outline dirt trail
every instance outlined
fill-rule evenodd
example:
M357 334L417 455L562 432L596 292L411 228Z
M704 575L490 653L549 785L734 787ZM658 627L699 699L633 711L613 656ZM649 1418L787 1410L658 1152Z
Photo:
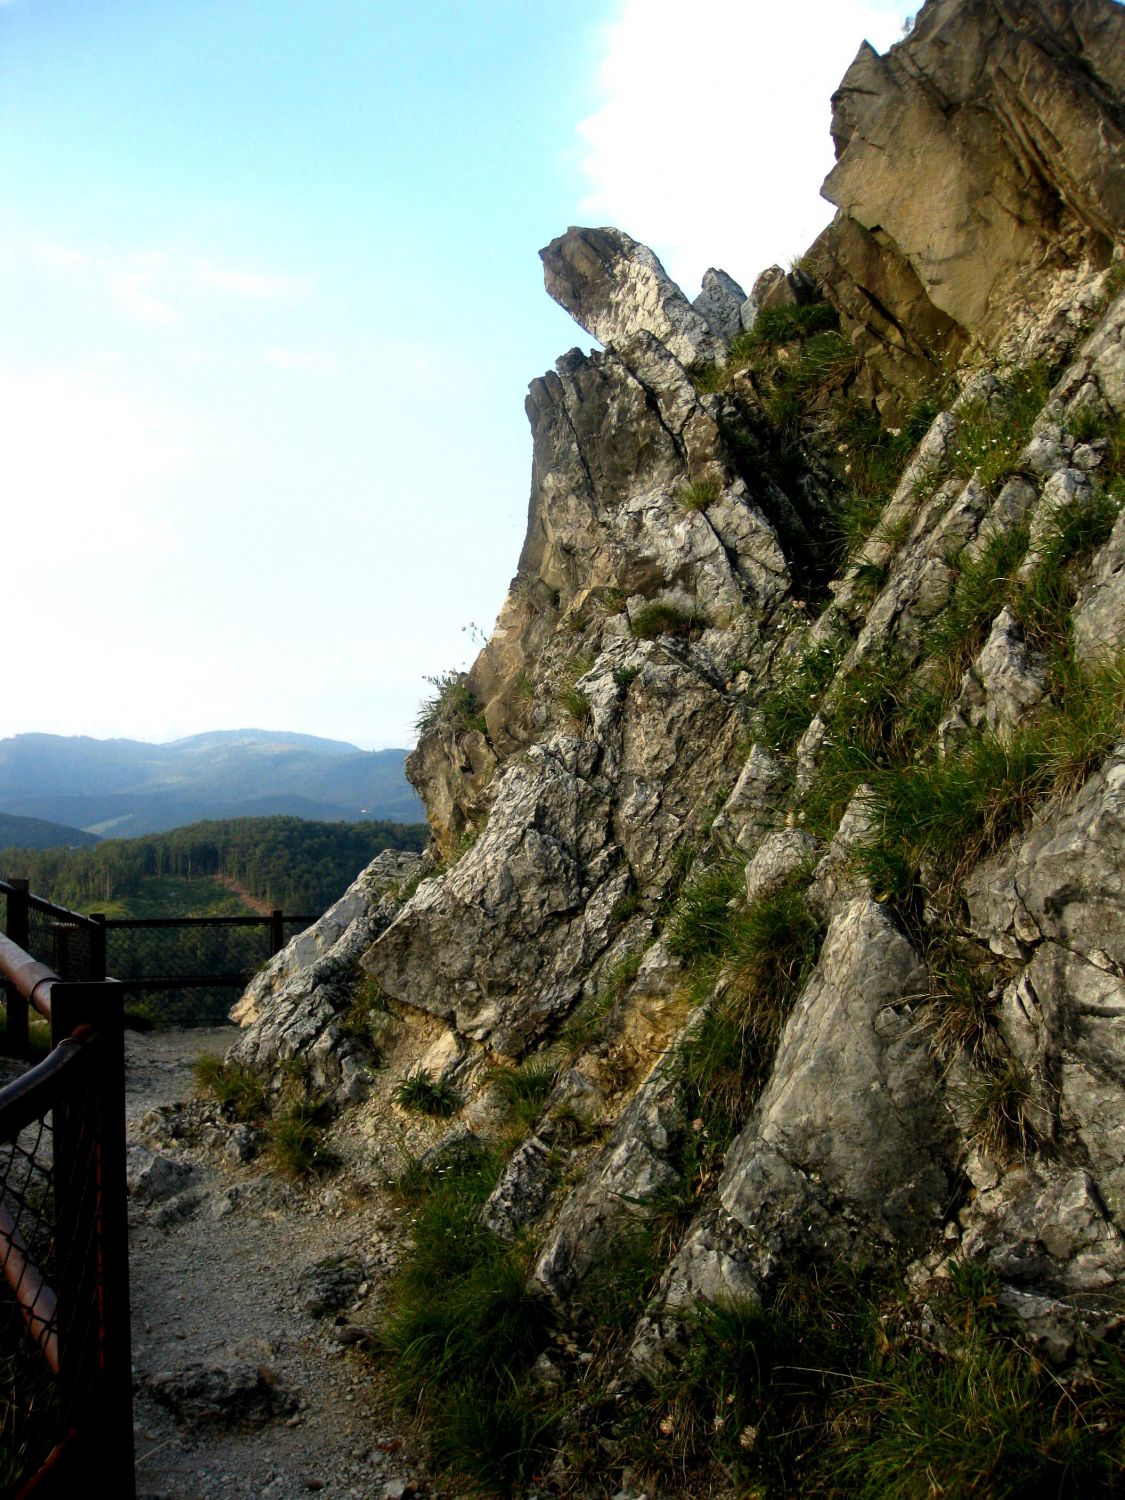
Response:
M346 1172L306 1191L271 1171L264 1157L244 1164L236 1159L246 1135L192 1103L191 1063L202 1052L223 1052L236 1035L230 1028L129 1034L127 1098L131 1181L131 1274L138 1495L144 1500L203 1500L207 1497L248 1496L293 1500L313 1493L367 1500L408 1495L415 1466L379 1393L375 1369L360 1345L377 1309L380 1277L400 1231L393 1209L350 1182ZM314 1317L307 1267L334 1255L343 1257L353 1276L341 1307Z

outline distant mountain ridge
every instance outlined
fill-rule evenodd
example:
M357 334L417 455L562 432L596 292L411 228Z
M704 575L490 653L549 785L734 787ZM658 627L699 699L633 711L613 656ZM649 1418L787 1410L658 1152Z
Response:
M59 823L104 836L131 837L206 819L286 814L324 821L357 821L365 818L417 823L425 816L402 770L407 751L394 749L366 752L348 743L299 733L242 729L206 732L165 744L29 733L0 740L0 812Z

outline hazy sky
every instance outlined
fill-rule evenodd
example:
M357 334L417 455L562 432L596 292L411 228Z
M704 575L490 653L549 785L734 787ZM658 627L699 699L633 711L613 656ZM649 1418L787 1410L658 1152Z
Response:
M284 728L350 740L366 748L410 744L425 676L468 663L495 616L516 563L526 518L531 448L522 406L527 384L570 347L591 342L543 293L538 249L572 223L614 223L651 245L692 297L707 266L720 264L747 287L764 265L799 254L832 214L816 191L831 162L828 97L865 36L882 50L901 34L905 7L879 0L806 0L800 9L754 0L569 0L565 7L497 0L0 0L0 599L7 628L0 736L33 730L162 740L218 727Z

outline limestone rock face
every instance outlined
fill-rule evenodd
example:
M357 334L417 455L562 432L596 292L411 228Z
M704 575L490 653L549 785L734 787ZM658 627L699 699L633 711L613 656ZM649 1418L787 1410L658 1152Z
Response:
M1121 296L1123 9L1101 0L927 0L910 35L883 58L863 48L835 99L834 223L791 271L766 270L750 292L715 270L692 305L646 248L615 229L571 229L542 252L548 289L605 348L567 353L528 392L534 466L525 543L494 633L468 672L445 681L408 769L426 804L435 843L421 864L387 856L250 987L234 1056L278 1078L294 1055L355 1127L384 1177L408 1161L435 1175L502 1148L507 1158L479 1220L501 1243L535 1247L530 1282L562 1329L582 1330L600 1283L646 1244L656 1258L630 1311L624 1381L678 1367L699 1300L778 1308L798 1275L890 1266L926 1338L961 1262L983 1266L1029 1349L1063 1363L1121 1315L1125 1246L1125 744L1118 744L1125 585L1121 420L1125 413L1125 296ZM401 1066L456 1086L458 1119L421 1122L394 1103ZM499 1070L526 1063L550 1078L529 1122L500 1098ZM384 1063L348 1014L360 982L386 1006ZM820 309L820 332L803 340L794 308L821 298L835 309L855 359ZM966 818L964 848L946 848L929 808ZM764 309L768 337L729 344ZM919 393L942 405L924 432ZM535 1365L561 1381L563 1355Z
M846 907L830 926L816 972L789 1021L780 1044L772 1075L753 1122L731 1148L718 1193L725 1210L760 1236L775 1222L790 1236L813 1215L838 1241L857 1231L913 1250L925 1241L941 1218L949 1196L949 1174L941 1146L948 1138L933 1068L911 1013L925 978L921 960L881 906L861 897Z
M1125 216L1125 14L1116 6L1089 0L1002 4L994 0L934 0L921 11L909 36L882 58L865 43L834 97L832 130L838 161L823 186L825 196L869 232L882 231L913 267L934 306L978 339L994 339L1013 298L1026 289L1029 270L1041 271L1065 243L1071 256L1083 248L1105 260ZM902 192L901 184L912 179L926 184L925 192Z
M865 42L833 98L833 132L838 160L821 191L841 212L808 253L818 278L867 363L859 384L891 412L957 357L969 336L991 344L1052 299L1055 273L1079 260L1105 266L1125 219L1125 22L1120 7L1097 0L1002 3L996 0L930 0L907 37L882 57ZM903 186L925 182L925 192Z
M683 363L721 358L725 350L722 332L713 328L706 311L692 306L669 277L653 252L616 228L571 228L540 252L544 265L547 292L589 333L610 348L642 331L652 333ZM729 288L718 285L717 276L705 290L705 308L726 303Z

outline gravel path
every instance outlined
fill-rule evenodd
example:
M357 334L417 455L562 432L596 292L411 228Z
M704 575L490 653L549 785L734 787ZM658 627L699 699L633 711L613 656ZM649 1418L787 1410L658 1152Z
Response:
M344 1170L324 1185L296 1188L259 1160L239 1161L248 1134L192 1098L191 1062L202 1052L224 1052L235 1034L227 1028L128 1035L127 1111L130 1146L132 1308L138 1496L145 1500L202 1500L206 1497L249 1496L294 1500L310 1493L378 1500L424 1492L412 1452L380 1392L377 1370L362 1347L378 1309L380 1281L401 1233L395 1208ZM309 1270L333 1257L339 1264Z

